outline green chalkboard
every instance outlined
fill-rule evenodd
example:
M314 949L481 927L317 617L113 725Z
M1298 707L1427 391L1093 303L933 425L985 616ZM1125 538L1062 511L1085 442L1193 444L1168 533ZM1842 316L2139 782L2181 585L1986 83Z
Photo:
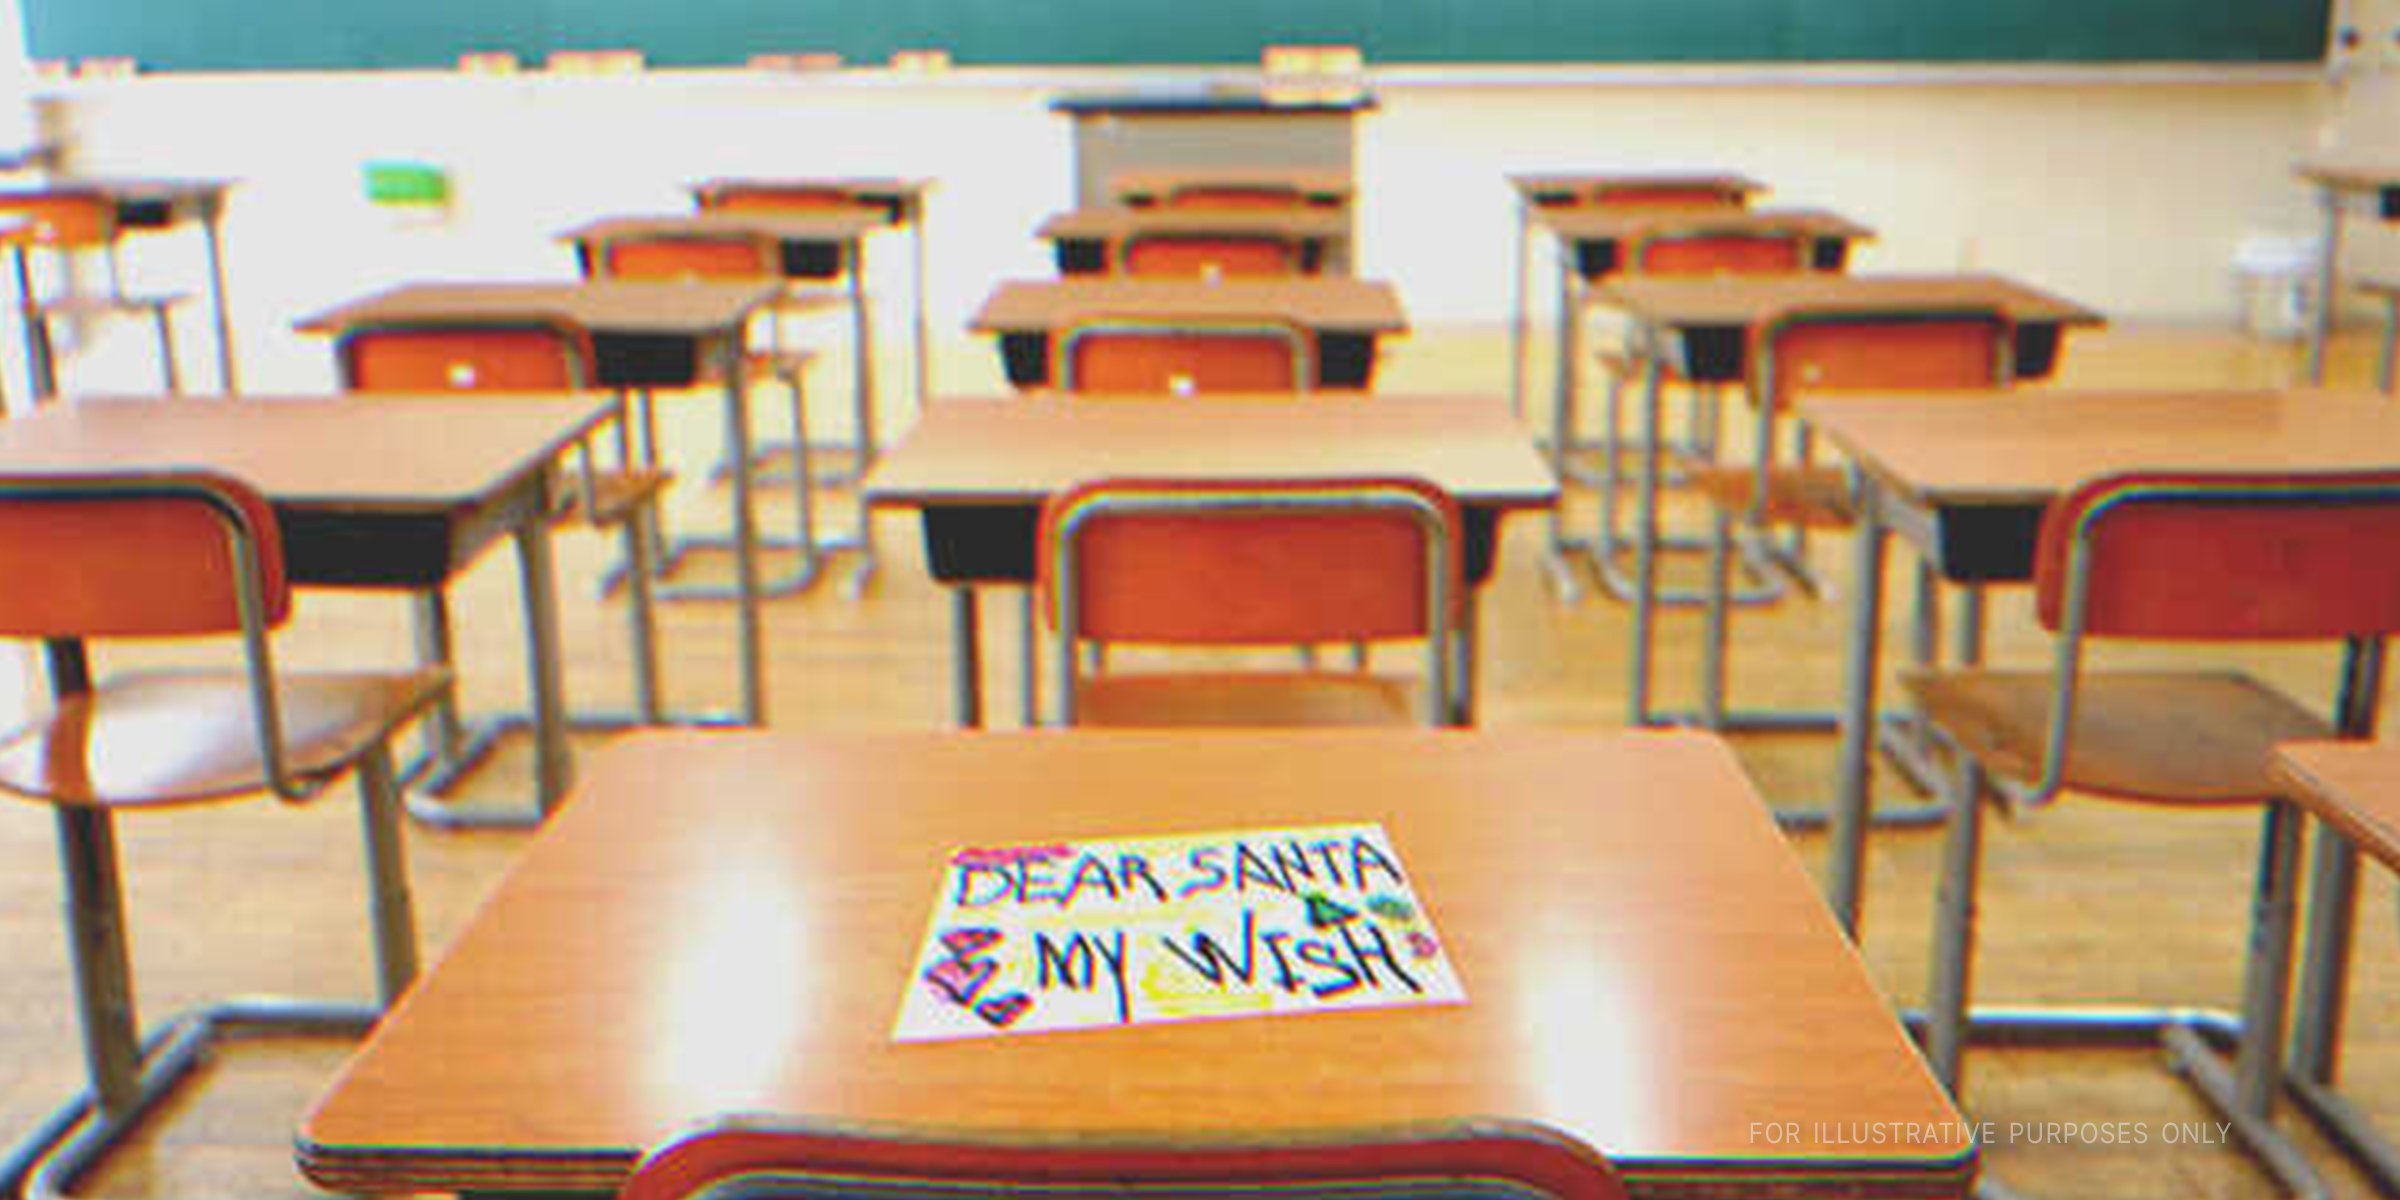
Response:
M1360 45L1371 63L1451 62L2138 61L2310 62L2324 54L2330 0L22 0L31 51L38 58L130 57L153 70L321 69L448 66L467 50L506 50L536 61L554 49L641 48L655 65L739 64L757 53L834 51L854 62L880 62L898 49L947 48L959 64L1254 64L1264 44L1332 42Z

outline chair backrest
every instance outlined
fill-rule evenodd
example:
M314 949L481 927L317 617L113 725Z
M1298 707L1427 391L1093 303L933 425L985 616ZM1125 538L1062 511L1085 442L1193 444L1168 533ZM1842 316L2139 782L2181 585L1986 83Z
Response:
M401 323L356 326L344 332L336 349L344 389L365 392L559 391L584 389L596 378L594 350L589 335L577 325L534 321L493 324Z
M2052 504L2045 514L2036 551L2037 618L2058 634L2039 797L2053 795L2064 781L2085 637L2230 641L2343 639L2377 642L2400 626L2400 471L2308 475L2154 472L2121 474L2089 480Z
M1659 183L1623 183L1606 186L1595 191L1592 200L1594 206L1610 208L1658 208L1737 207L1746 205L1747 201L1743 192L1710 185L1663 182Z
M1289 240L1272 236L1144 234L1128 238L1122 247L1120 267L1123 274L1139 276L1206 277L1282 276L1298 273L1301 265L1296 246Z
M663 234L654 236L614 237L603 242L593 268L598 277L633 279L739 279L773 277L778 270L778 246L773 240L744 235Z
M1285 323L1203 323L1106 320L1071 327L1060 340L1058 386L1067 391L1189 395L1230 392L1285 392L1313 390L1317 373L1307 333Z
M1636 240L1629 258L1636 272L1654 275L1703 275L1786 274L1801 271L1808 263L1809 238L1790 232L1695 229L1646 235Z
M704 189L697 198L701 209L732 212L813 211L877 208L882 206L861 199L847 188L797 184L785 186L733 186Z
M191 636L242 631L248 616L262 630L283 623L292 603L278 525L268 503L249 485L217 474L181 473L74 476L0 475L0 579L0 636L28 638Z
M1267 183L1246 184L1224 183L1179 185L1167 191L1162 199L1161 207L1188 209L1231 210L1286 209L1305 207L1309 203L1306 194L1297 186Z
M67 250L104 246L114 238L117 228L117 207L108 197L96 194L55 194L12 197L0 196L0 214L22 218L28 226L16 237L31 244Z
M2206 640L2310 640L2381 636L2400 630L2400 472L2330 475L2136 473L2090 480L2053 504L2045 514L2036 559L2037 614L2044 627L2078 636Z
M1986 307L1881 311L1794 309L1760 325L1754 332L1750 355L1752 394L1767 411L1781 410L1800 394L1846 391L1952 391L2006 386L2013 378L2013 326L2004 314Z
M737 1117L677 1136L643 1157L620 1200L794 1200L865 1194L1011 1195L1031 1190L1061 1200L1133 1194L1218 1194L1273 1197L1454 1197L1460 1200L1620 1200L1626 1194L1616 1174L1598 1152L1531 1125L1491 1122L1454 1130L1420 1130L1321 1140L1294 1138L1169 1146L1101 1139L1040 1144L886 1136Z
M1446 660L1442 650L1461 594L1461 522L1456 501L1431 484L1401 477L1274 480L1102 479L1078 485L1051 498L1041 520L1038 582L1043 610L1057 637L1062 714L1072 724L1076 642L1083 640L1192 646L1263 646L1423 637L1428 642L1429 723L1439 723Z

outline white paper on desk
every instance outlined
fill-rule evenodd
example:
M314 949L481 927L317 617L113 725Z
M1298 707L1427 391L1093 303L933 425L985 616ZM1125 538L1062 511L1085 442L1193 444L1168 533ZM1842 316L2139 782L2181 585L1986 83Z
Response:
M904 991L893 1031L894 1041L926 1041L1240 1016L1275 1016L1343 1009L1460 1003L1466 998L1449 957L1384 830L1374 823L959 849L943 867L931 921Z

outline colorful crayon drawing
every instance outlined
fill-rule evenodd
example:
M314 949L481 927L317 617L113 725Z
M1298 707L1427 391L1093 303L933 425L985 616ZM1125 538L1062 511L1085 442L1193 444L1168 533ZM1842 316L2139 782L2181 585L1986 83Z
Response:
M960 848L945 865L931 920L901 1001L892 1036L899 1041L926 1041L1238 1016L1286 1015L1339 1009L1464 1003L1465 994L1426 906L1380 825L1358 824L1018 846Z

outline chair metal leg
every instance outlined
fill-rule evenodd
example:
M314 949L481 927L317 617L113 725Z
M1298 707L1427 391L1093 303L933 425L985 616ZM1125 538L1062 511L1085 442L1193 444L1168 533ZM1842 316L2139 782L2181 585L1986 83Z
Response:
M2301 813L2280 800L2267 806L2252 907L2253 913L2245 975L2241 1041L2232 1070L2197 1034L2178 1027L2165 1032L2171 1064L2227 1120L2244 1147L2277 1178L2287 1194L2314 1200L2328 1196L2324 1183L2294 1142L2273 1127L2272 1115L2281 1080L2280 1056L2286 1023L2300 855Z
M202 1063L210 1046L235 1031L256 1030L313 1036L361 1036L379 1019L383 1004L248 997L188 1011L166 1021L146 1040L137 1033L121 880L111 814L105 809L61 805L56 811L66 892L68 933L90 1085L53 1112L0 1160L0 1195L46 1200L61 1198L140 1123L143 1115ZM380 748L361 764L363 789L375 796L364 805L368 827L368 868L377 946L379 983L387 1000L407 985L415 966L414 926L399 848L396 793L387 749Z
M1970 758L1962 755L1947 795L1951 811L1937 900L1932 979L1928 990L1926 1056L1936 1078L1957 1098L1963 1091L1963 1059L1970 993L1982 832L1981 768Z
M369 896L369 907L381 1003L386 1007L397 1000L418 975L418 938L401 821L403 801L388 742L380 741L363 755L356 768Z

